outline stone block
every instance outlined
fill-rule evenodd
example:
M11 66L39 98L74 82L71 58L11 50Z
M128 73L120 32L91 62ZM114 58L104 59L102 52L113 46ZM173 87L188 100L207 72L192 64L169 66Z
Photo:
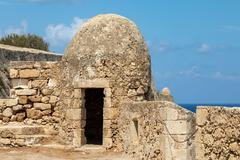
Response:
M13 106L12 108L15 113L23 109L23 106L21 105L15 105L17 106Z
M18 89L20 90L15 90L15 94L18 96L25 96L36 95L37 91L34 89Z
M177 120L178 118L178 110L174 108L168 107L166 107L167 120Z
M5 106L13 106L18 104L18 100L16 99L0 99L0 107Z
M111 148L113 144L112 139L113 138L103 138L103 146L107 148Z
M85 95L85 93L83 89L74 89L74 93L72 94L74 94L74 98L81 99L83 99Z
M103 128L103 137L106 138L111 138L113 134L112 135L112 130L109 128Z
M202 126L207 122L207 120L208 114L209 114L207 109L203 108L197 108L196 115L196 121L197 125Z
M57 100L58 102L58 97L56 96L50 96L50 98L49 103L52 104L56 104Z
M49 101L49 97L45 96L41 98L41 102L46 103L50 102Z
M42 98L42 96L36 95L32 96L29 96L28 99L32 102L41 102Z
M19 96L18 101L19 104L27 104L28 100L28 97L26 96Z
M104 98L104 107L107 108L111 108L112 107L111 98L107 97L108 98Z
M16 121L20 122L24 121L25 117L26 117L26 113L24 112L20 112L22 113L17 113L16 116Z
M28 86L29 80L27 79L11 79L13 89L14 88L28 88Z
M33 80L33 82L32 80L30 84L31 88L42 88L46 86L47 86L47 80Z
M41 111L46 110L51 110L51 104L38 103L34 103L33 106L34 108L38 110L43 110Z
M53 112L49 109L47 110L42 111L43 116L49 115Z
M41 92L43 95L51 95L53 92L53 90L51 89L44 88L46 89L42 89Z
M3 116L9 118L13 115L13 110L10 108L6 108L3 112Z
M87 141L85 135L84 134L84 130L82 129L74 129L73 132L74 136L73 141L73 145L76 147L80 147L85 144L86 144Z
M0 145L10 145L11 143L10 139L6 138L0 138Z
M74 80L73 84L75 88L109 88L110 86L109 81L105 79L95 79L91 80L85 79L74 79Z
M40 110L32 109L27 109L27 117L33 119L41 119L42 117L43 116L41 111Z
M66 112L66 117L71 120L82 120L86 119L86 109L82 108L83 109L68 109Z
M171 133L169 134L188 134L189 132L188 126L188 122L185 120L180 120L176 121L166 121L166 127L167 127L169 132Z
M78 109L83 107L84 105L84 101L86 100L77 99L73 99L73 104L71 108Z
M111 89L112 88L106 88L105 87L104 92L105 97L111 97L112 94Z
M14 69L10 69L9 72L10 78L17 78L18 76L18 70Z
M25 70L20 70L19 73L20 78L36 78L40 76L40 71L35 69L23 69Z
M118 116L118 112L117 108L103 108L103 119L106 120L116 119Z

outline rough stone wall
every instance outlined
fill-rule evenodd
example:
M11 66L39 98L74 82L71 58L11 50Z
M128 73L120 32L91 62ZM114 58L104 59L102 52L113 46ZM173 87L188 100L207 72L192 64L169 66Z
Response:
M228 160L240 160L240 108L215 107L211 106L212 107L197 107L196 119L197 125L198 130L196 136L196 159L199 160Z
M60 113L59 109L60 107L59 98L60 92L58 74L59 76L58 62L10 62L10 74L11 80L13 87L11 90L11 99L0 99L0 125L7 125L10 123L19 123L19 125L44 125L48 126L52 128L51 134L58 134L58 131L60 119Z
M123 148L126 153L132 156L133 159L142 159L146 160L150 159L163 160L194 160L195 155L194 150L194 138L195 124L195 117L194 113L190 112L171 102L164 102L156 101L154 102L128 102L121 104L119 121L120 125L120 133L122 140Z
M55 53L47 52L39 50L34 49L24 48L17 47L5 45L0 44L0 98L5 98L9 97L9 92L11 87L11 83L9 79L9 74L8 70L9 62L12 61L57 61L61 60L62 55L56 55Z

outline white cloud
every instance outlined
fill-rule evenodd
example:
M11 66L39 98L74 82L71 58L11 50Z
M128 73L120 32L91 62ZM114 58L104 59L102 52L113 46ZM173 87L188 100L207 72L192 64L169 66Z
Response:
M193 66L188 70L180 71L179 74L185 76L200 77L199 68L197 66Z
M199 48L198 47L197 51L202 53L206 53L210 51L210 46L208 44L204 43L202 44L201 44Z
M213 74L212 77L213 79L228 80L240 80L240 75L230 75L224 74L221 72L217 72Z
M15 27L17 26L9 26L8 28L4 29L1 31L0 32L0 36L11 34L13 33L18 34L23 34L27 32L28 26L28 22L25 20L23 20L20 25L21 26Z
M45 38L50 44L51 45L56 47L57 46L61 46L69 42L73 37L82 25L86 20L87 19L82 19L78 17L76 17L72 20L74 21L68 26L63 24L51 24L46 27L46 34Z

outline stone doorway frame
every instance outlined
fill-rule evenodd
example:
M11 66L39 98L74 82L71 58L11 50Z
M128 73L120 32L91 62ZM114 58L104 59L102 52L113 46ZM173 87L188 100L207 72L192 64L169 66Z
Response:
M73 145L76 147L80 147L86 144L86 138L84 134L85 130L86 120L85 95L85 89L90 88L100 88L104 89L104 96L105 96L103 100L103 134L102 132L103 138L103 142L102 146L106 148L110 148L112 145L112 133L111 129L112 115L111 91L110 84L108 80L104 79L96 79L92 80L82 79L78 79L73 82L74 90L73 99L74 97L73 104L73 108L75 109L71 109L72 114L75 114L74 121L78 121L77 124L79 124L73 130Z

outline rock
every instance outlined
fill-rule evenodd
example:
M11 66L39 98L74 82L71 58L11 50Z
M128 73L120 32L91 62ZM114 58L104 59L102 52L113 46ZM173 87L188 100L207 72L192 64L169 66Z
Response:
M2 121L5 123L8 123L10 120L11 119L7 117L3 117Z
M25 70L20 70L19 73L20 78L36 78L40 76L40 71L39 71L35 69L23 69Z
M46 103L50 102L49 101L49 97L45 96L43 98L42 96L41 102Z
M28 100L28 97L26 96L19 96L19 101L18 99L19 104L27 104Z
M162 94L166 96L171 95L170 90L166 87L162 89Z
M20 112L22 113L17 113L16 116L16 121L20 122L24 121L25 117L26 117L26 113L24 112Z
M15 90L15 94L19 96L25 96L36 95L37 91L34 89L21 89L19 90Z
M50 104L54 104L58 101L58 97L54 96L50 96L49 104L50 102Z
M9 70L10 78L17 78L18 76L18 70L14 69L11 69Z
M10 121L12 122L16 121L16 115L12 115Z
M33 80L31 83L31 87L34 88L42 88L46 86L47 86L47 80Z
M13 115L13 110L10 108L6 108L3 112L3 116L9 118Z
M34 105L33 105L35 109L42 110L42 111L45 110L51 109L51 105L50 104L38 103L34 103Z
M41 91L43 95L51 95L53 91L52 89L42 89Z
M25 104L27 105L23 105L24 110L25 109L29 109L32 108L32 104Z
M1 137L4 138L14 138L14 133L10 132L12 131L7 130L3 130L0 134Z
M42 110L43 116L45 116L51 114L53 112L50 110L44 110L43 112Z
M10 106L8 107L13 106L18 104L18 100L16 99L0 99L0 106Z
M23 109L23 106L21 105L16 105L18 106L13 106L13 110L15 113Z
M36 119L38 119L42 118L42 112L40 110L32 109L27 109L27 118Z
M42 96L34 95L36 96L29 96L28 99L32 102L41 102Z

